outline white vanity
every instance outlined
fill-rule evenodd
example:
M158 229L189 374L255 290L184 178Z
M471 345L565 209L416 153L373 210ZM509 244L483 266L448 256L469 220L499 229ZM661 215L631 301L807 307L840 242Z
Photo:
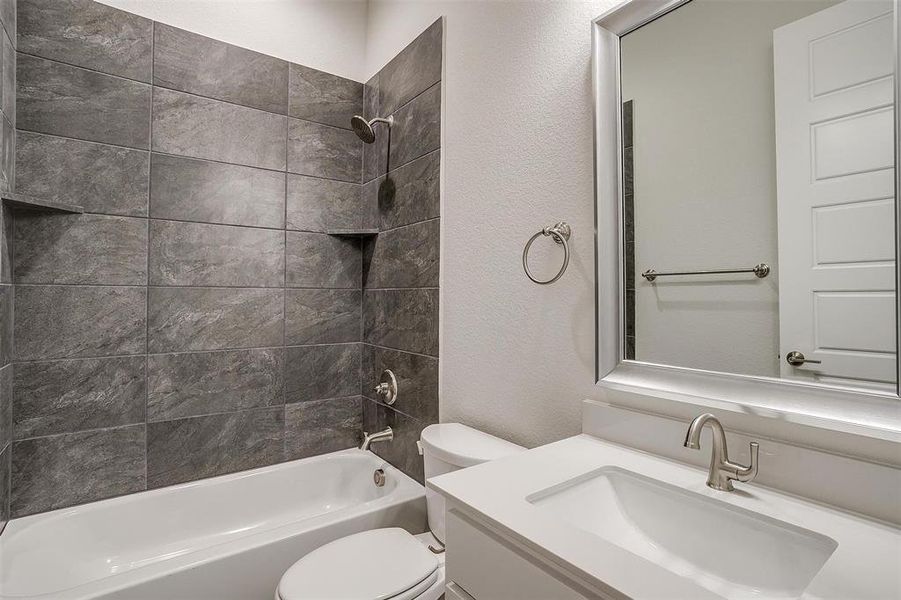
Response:
M901 530L892 525L754 484L735 483L735 491L723 492L706 487L707 471L585 433L513 456L429 480L428 485L447 499L447 567L448 595L466 600L604 598L728 599L735 600L786 598L850 600L901 598ZM672 422L649 415L628 415L615 408L588 401L585 406L587 430L596 421L612 422L644 418L647 432L680 447L683 440ZM901 483L898 473L887 469L884 492L898 496ZM761 442L761 469L779 469L779 464L768 460L767 442ZM701 440L701 452L708 459L712 438L706 431ZM835 484L846 484L839 472Z

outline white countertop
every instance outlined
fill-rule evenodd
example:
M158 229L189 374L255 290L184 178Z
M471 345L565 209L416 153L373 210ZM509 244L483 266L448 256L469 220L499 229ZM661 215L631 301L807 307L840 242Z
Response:
M612 588L633 598L719 598L715 593L553 515L526 500L529 495L605 466L615 466L828 536L839 545L801 597L807 600L820 599L851 600L901 598L901 529L823 505L750 484L736 483L735 493L718 492L705 486L706 471L611 443L583 434L512 456L427 480L427 486L456 502L515 541L539 553L543 558L577 573L590 584L602 589Z

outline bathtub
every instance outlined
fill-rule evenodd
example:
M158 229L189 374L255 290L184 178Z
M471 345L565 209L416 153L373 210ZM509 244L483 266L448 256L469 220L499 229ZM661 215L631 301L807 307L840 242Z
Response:
M0 538L0 599L83 600L271 600L280 577L294 561L324 543L352 533L379 527L400 526L416 534L426 530L424 488L371 453L353 449L11 520ZM388 477L383 488L374 485L373 470L383 467Z

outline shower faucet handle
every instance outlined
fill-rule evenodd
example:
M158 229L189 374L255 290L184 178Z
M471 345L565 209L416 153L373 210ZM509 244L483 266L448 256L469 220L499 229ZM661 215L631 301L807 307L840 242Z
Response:
M393 405L397 398L398 392L397 380L393 372L389 369L385 369L381 375L380 382L375 386L374 390L376 394L383 397L386 405Z

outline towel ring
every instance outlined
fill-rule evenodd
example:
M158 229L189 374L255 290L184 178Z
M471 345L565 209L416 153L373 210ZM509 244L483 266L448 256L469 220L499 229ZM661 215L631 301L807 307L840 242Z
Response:
M570 253L568 241L571 236L571 227L565 222L561 221L552 226L545 227L532 236L525 245L523 252L522 260L524 271L531 281L537 284L544 285L553 283L559 279L567 269L570 257ZM533 243L540 236L551 236L557 244L562 244L564 249L564 261L558 273L551 279L544 281L535 278L531 273L528 264L528 255L530 248Z

